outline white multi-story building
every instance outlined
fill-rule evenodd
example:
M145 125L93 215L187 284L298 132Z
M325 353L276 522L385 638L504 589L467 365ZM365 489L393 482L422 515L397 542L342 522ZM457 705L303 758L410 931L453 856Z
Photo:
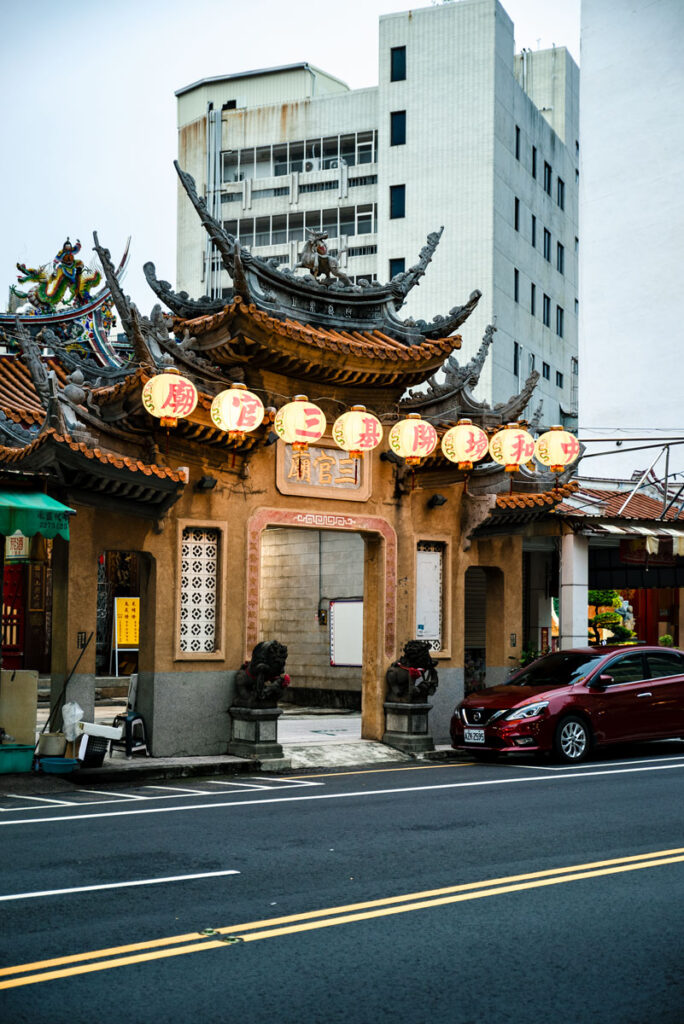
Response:
M682 392L680 342L684 312L682 281L682 239L684 235L684 201L682 197L684 68L680 47L684 34L684 4L679 0L635 0L623 8L611 0L582 0L582 214L580 338L583 371L580 409L582 437L611 439L589 447L590 451L615 453L591 460L591 473L629 478L635 470L646 470L657 456L656 475L684 470L684 445L673 446L668 460L657 446L628 453L635 447L682 434ZM647 439L631 445L629 438Z
M386 281L413 264L429 232L445 225L442 240L421 289L413 291L401 315L428 318L464 302L476 287L484 293L464 332L463 359L475 354L486 325L496 317L497 337L480 379L477 397L496 403L519 391L532 369L541 377L529 414L544 400L542 423L574 422L577 398L577 318L578 70L565 48L514 54L513 24L497 0L465 0L380 18L378 87L352 90L332 76L307 63L201 80L178 91L179 163L194 176L212 214L254 252L294 268L307 228L324 229L347 274L357 282L362 278ZM231 282L211 252L195 212L181 192L178 211L177 285L194 296L225 294Z

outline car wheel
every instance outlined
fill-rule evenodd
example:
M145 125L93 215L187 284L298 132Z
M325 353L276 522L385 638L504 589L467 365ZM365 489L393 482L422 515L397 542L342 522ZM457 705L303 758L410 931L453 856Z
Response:
M588 755L591 748L591 735L588 727L582 719L572 716L567 716L560 721L557 727L554 739L554 751L558 760L564 763L574 764L583 761Z

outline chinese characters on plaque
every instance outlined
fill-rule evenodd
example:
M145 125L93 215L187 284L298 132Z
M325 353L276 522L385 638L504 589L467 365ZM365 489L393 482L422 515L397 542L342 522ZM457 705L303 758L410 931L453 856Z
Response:
M277 486L281 493L324 497L345 500L366 501L370 492L370 467L367 458L352 458L345 450L312 446L304 451L297 451L290 445L279 445L277 453Z

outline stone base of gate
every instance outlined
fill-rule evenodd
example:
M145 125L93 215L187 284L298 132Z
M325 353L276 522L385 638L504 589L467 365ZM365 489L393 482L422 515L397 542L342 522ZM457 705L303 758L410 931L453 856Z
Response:
M415 704L392 702L384 702L385 716L385 731L381 742L407 753L421 753L434 750L434 741L428 730L428 716L432 704Z
M228 753L236 756L263 761L283 758L283 748L277 741L277 722L282 713L280 708L246 708L233 706L229 710L231 721L231 737L227 749Z

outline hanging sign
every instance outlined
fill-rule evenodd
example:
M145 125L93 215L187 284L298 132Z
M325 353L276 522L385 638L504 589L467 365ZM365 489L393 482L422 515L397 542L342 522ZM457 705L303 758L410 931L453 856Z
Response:
M119 675L119 652L124 651L137 651L139 647L139 611L140 601L139 597L116 597L114 601L114 625L112 639L112 645L114 653L116 675Z

